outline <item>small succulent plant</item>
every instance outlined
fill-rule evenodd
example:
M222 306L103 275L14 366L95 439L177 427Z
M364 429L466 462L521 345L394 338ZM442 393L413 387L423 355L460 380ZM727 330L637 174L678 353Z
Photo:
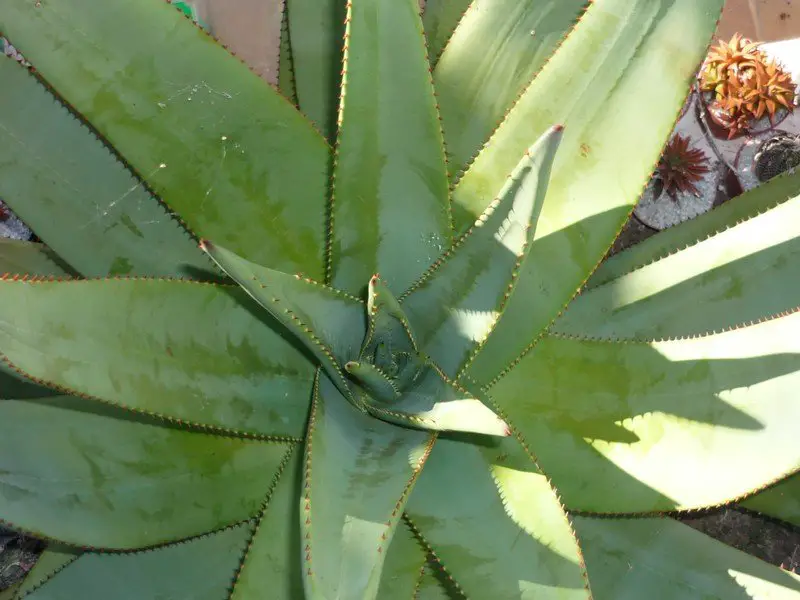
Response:
M50 544L35 567L5 598L37 600L292 600L431 599L568 600L798 598L799 578L708 538L672 517L741 501L794 523L800 354L798 243L800 177L782 177L702 218L675 227L602 263L658 161L719 15L723 0L429 1L421 16L417 0L286 0L278 90L270 87L190 20L161 0L3 0L0 28L34 67L0 59L0 194L47 245L0 241L0 520Z
M658 164L657 175L662 191L675 201L679 193L691 193L698 197L699 191L695 184L701 181L709 171L708 162L708 157L703 150L691 147L691 139L687 136L675 134L666 146Z
M759 48L759 44L735 34L729 42L721 41L710 51L700 75L700 89L711 94L712 99L708 110L714 121L728 129L730 139L748 129L753 121L767 116L772 121L780 108L793 112L796 92L796 87L790 75L774 59L770 58Z

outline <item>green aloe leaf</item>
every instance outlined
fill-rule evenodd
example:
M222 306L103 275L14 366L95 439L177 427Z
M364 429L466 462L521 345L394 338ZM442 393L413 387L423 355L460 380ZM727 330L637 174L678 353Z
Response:
M414 600L451 600L451 597L443 585L439 581L433 569L436 567L426 566L419 581Z
M11 276L16 275L40 276L45 277L52 276L56 277L71 276L72 274L57 255L49 248L39 243L7 239L0 239L0 275L6 274Z
M517 99L551 56L587 6L589 0L539 0L523 2L516 0L474 0L464 15L436 66L434 76L450 163L449 167L451 178L458 176L488 139ZM460 4L451 0L450 5Z
M367 398L365 402L366 410L379 419L407 426L435 431L466 432L497 436L510 436L509 426L479 399L467 390L448 380L432 365L424 365L418 377L418 381L414 386L407 389L390 403L381 402Z
M289 30L288 13L288 0L284 0L284 5L282 15L279 52L278 75L278 88L282 95L292 102L293 104L297 105L297 94L292 51L291 39Z
M568 509L607 513L635 513L714 506L742 497L797 469L800 459L796 424L800 416L800 405L792 400L800 378L800 312L789 316L726 333L685 340L626 344L552 337L543 338L534 350L489 389L488 393L530 446L543 470L552 478Z
M796 173L787 172L719 206L708 212L662 231L618 253L604 261L593 274L586 285L587 289L597 287L663 258L680 251L739 224L800 195L800 172Z
M426 553L422 546L408 526L401 522L397 527L388 550L383 567L380 585L377 597L381 600L417 600L415 593L420 575L426 562Z
M212 270L212 266L197 248L195 243L176 217L170 214L100 141L26 70L13 60L0 60L0 76L4 91L0 98L0 196L60 257L85 276L126 275L172 275L195 276Z
M50 543L38 558L34 566L25 577L18 589L17 598L23 598L44 584L82 555L84 551L55 543Z
M796 473L769 487L740 503L744 507L800 527L800 474Z
M455 377L489 337L514 290L519 271L524 268L531 242L537 229L539 216L546 194L551 167L562 135L560 125L552 128L528 149L501 190L496 201L491 204L476 222L400 299L417 336L420 349L431 356L448 376Z
M213 436L140 422L113 409L77 398L65 396L39 400L0 400L0 422L15 424L0 439L0 511L14 527L69 544L103 548L134 549L193 536L247 519L256 513L289 445Z
M168 598L190 598L194 600L218 600L227 594L231 579L250 535L250 524L235 527L188 541L161 548L134 553L112 554L86 553L53 579L26 597L30 600L109 600L160 600Z
M426 0L423 15L424 28L426 36L431 65L435 66L447 43L455 31L458 24L471 4L473 0Z
M303 597L303 585L301 556L302 546L300 537L298 491L302 489L302 451L298 447L293 453L274 489L270 493L259 519L233 586L233 590L228 600L250 600L262 597L268 590L269 600L295 600Z
M559 313L597 265L626 220L661 153L720 14L722 0L595 0L567 39L527 89L454 190L454 214L458 230L464 228L487 206L526 147L553 123L563 123L566 128L525 270L521 271L517 287L492 336L471 367L470 376L484 384L516 358Z
M409 286L451 242L449 195L442 135L426 58L418 0L352 0L348 4L348 20L343 83L332 211L332 238L329 250L329 279L337 288L360 294L371 276L377 273L397 293Z
M13 319L0 320L0 349L11 363L33 379L80 394L86 394L118 406L179 421L266 436L302 437L309 408L313 369L305 355L286 341L268 316L262 321L248 297L237 287L164 280L97 280L89 281L27 283L0 280L0 314L14 315Z
M333 143L337 130L337 113L342 75L342 53L345 29L346 0L286 0L294 77L299 107L315 124L326 138Z
M544 476L535 472L531 462L527 471L502 466L503 456L490 462L476 445L440 438L406 508L411 520L438 559L467 598L525 599L538 598L557 587L561 598L586 600L589 596L583 579L578 546L558 499ZM506 443L517 444L512 438Z
M553 331L569 335L645 339L681 337L728 329L794 310L800 297L800 238L794 225L800 218L800 195L783 204L681 251L635 270L580 295L553 327Z
M208 241L203 241L203 247L213 260L254 299L303 343L317 359L343 393L353 399L341 367L353 357L357 356L366 332L365 305L358 299L338 290L304 278L300 275L294 276L278 271L274 271L248 261Z
M574 523L581 542L591 585L596 598L608 598L616 600L638 600L655 595L660 600L796 600L800 591L800 577L727 546L685 525L669 518L651 519L600 519L575 516Z
M10 278L27 279L31 277L44 277L71 278L73 275L54 252L42 244L38 243L0 238L0 278ZM42 398L57 395L53 391L32 382L18 373L2 360L2 355L0 352L0 399Z
M330 148L298 111L283 97L166 2L146 2L73 0L66 4L50 1L8 0L0 15L0 27L44 78L112 144L198 235L213 238L252 260L280 269L301 270L312 276L321 276Z
M408 497L436 437L426 432L395 427L364 415L352 406L326 377L321 376L318 381L306 445L304 481L301 502L300 525L305 543L303 569L306 596L312 600L335 598L360 599L376 598L384 559Z

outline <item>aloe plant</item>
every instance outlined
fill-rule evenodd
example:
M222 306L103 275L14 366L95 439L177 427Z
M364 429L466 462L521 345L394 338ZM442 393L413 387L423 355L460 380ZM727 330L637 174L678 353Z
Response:
M35 569L7 596L33 599L470 598L796 598L799 578L716 542L672 518L677 515L734 502L797 523L798 405L792 398L800 376L797 260L800 175L783 176L699 219L669 230L600 264L655 166L716 24L723 0L429 0L422 16L415 0L286 0L278 92L163 0L5 0L0 7L0 30L33 66L0 59L0 195L46 244L0 242L0 349L4 361L0 379L0 517L7 525L50 542Z

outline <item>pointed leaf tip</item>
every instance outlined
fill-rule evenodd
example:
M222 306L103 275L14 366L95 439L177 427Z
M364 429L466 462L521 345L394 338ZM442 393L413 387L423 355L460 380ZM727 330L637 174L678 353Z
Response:
M528 148L527 155L533 157L543 155L545 156L554 154L560 144L561 140L563 136L564 126L560 124L556 124L551 127L542 134L533 145Z

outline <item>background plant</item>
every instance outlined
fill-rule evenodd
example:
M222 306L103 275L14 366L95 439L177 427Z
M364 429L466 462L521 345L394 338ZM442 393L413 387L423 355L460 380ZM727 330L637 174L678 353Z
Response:
M710 51L700 75L700 90L711 93L712 99L709 109L712 117L729 131L729 138L748 130L753 121L767 116L771 123L780 109L793 112L796 92L796 86L790 74L775 60L769 57L759 48L759 44L736 33L729 42L721 41Z
M414 3L383 0L288 2L280 87L301 113L171 7L159 1L9 0L0 9L0 28L35 67L31 73L12 60L0 61L0 194L49 246L2 242L0 349L5 356L0 419L14 425L0 441L0 518L55 542L16 594L33 598L263 598L337 597L610 598L790 598L798 596L798 578L730 549L668 517L743 499L755 508L797 524L797 403L796 228L800 179L784 176L712 213L652 238L598 266L660 156L720 10L720 0L596 0L592 2L430 2L420 22ZM496 415L513 429L510 436L443 433L436 436L375 417L378 379L335 377L362 348L365 286L377 272L386 283L376 317L404 344L391 296L397 296L418 336L450 323L446 344L423 341L453 384L440 387L483 401L484 424ZM484 245L415 312L406 290L483 212L501 191L502 223L487 212ZM548 152L525 151L557 122L567 126L551 169L556 131L541 141ZM243 288L223 278L197 247L200 235L220 245L205 246ZM340 395L370 387L359 412ZM303 321L273 318L275 297ZM444 264L457 264L466 240ZM42 443L18 452L29 437Z

